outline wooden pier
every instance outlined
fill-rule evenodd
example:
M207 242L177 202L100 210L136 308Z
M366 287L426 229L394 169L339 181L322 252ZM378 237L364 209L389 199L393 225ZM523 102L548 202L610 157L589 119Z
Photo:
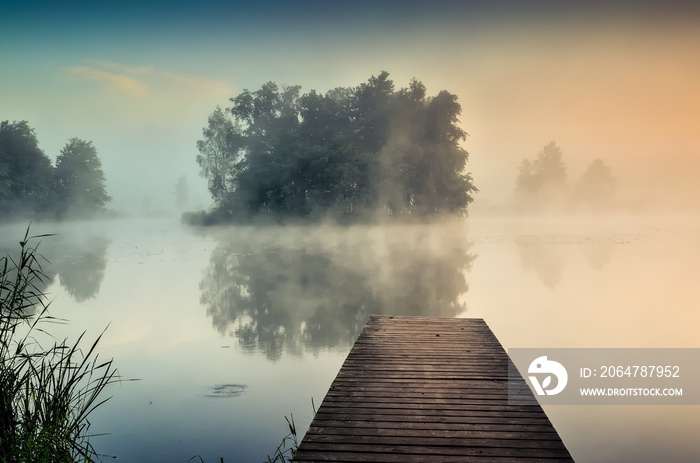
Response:
M459 462L498 463L521 462L573 462L572 458L544 412L533 398L533 405L510 405L508 399L509 357L483 319L454 319L371 316L331 386L294 458L297 462ZM522 392L532 395L523 381Z

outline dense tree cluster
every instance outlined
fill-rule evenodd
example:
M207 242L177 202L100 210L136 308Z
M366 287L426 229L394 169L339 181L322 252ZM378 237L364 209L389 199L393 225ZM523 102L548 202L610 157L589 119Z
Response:
M91 142L75 138L69 140L58 156L54 167L50 159L39 147L35 132L26 121L16 122L2 121L0 125L0 219L23 213L39 214L46 217L89 216L102 209L111 199L106 192L104 183L105 179L96 149Z
M471 176L464 171L469 154L459 145L467 134L457 125L461 109L456 96L444 90L430 99L422 82L413 80L408 87L396 90L388 73L383 72L356 87L334 89L323 94L313 90L302 95L300 86L279 86L270 81L254 92L246 90L231 99L232 107L225 111L219 107L212 114L197 146L199 153L196 160L208 182L217 213L226 218L236 218L269 215L278 217L361 216L378 213L391 216L419 216L446 213L464 214L475 190Z
M615 191L616 180L612 175L610 167L601 159L595 159L588 166L578 181L572 184L568 183L567 169L563 159L563 154L560 148L553 141L546 145L534 160L525 159L520 163L515 190L520 206L530 210L538 210L556 208L601 209L609 207Z

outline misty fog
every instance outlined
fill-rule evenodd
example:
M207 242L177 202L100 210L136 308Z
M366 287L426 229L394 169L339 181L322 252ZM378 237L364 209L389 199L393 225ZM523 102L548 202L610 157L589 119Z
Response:
M33 225L33 233L56 232L59 236L43 238L40 247L51 262L46 289L52 300L52 313L71 322L56 328L55 336L72 336L86 329L94 335L109 325L102 346L102 355L114 357L123 376L143 380L118 387L111 402L95 413L94 431L111 433L94 441L106 453L125 461L154 460L170 461L197 452L214 458L227 454L239 461L256 461L277 444L278 434L285 432L280 412L293 412L299 427L308 426L312 417L310 397L319 403L369 314L483 317L505 347L692 347L696 344L694 308L700 299L693 272L700 254L700 221L683 216L641 217L620 216L603 218L476 218L428 224L266 226L182 227L175 219L134 219ZM661 407L551 407L546 410L576 461L686 461L698 451L694 423L698 418L695 408ZM24 232L19 224L2 226L2 238ZM17 239L4 239L2 249L17 248ZM192 436L176 445L166 444L176 435ZM236 417L257 416L254 424Z
M49 327L56 340L87 332L91 340L108 327L99 347L103 358L112 358L126 382L112 389L113 398L92 415L94 445L106 460L169 462L200 455L207 461L261 462L289 431L283 417L292 412L302 433L312 421L311 397L319 404L370 314L484 318L504 347L697 347L700 240L700 144L700 77L698 8L692 4L463 2L360 2L343 3L275 2L265 8L238 2L124 4L4 6L0 19L0 254L15 256L29 223L31 235L53 234L29 243L38 244L46 279L36 285L51 300L50 314L66 321ZM576 462L696 461L700 452L699 407L551 407L545 410Z

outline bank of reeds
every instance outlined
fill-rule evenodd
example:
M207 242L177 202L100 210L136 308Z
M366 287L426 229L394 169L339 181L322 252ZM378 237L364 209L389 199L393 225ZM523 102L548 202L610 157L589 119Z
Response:
M95 461L97 455L89 440L89 414L109 399L102 397L105 388L119 379L111 361L100 361L96 349L102 334L95 341L83 348L85 332L74 342L52 338L46 324L62 322L48 314L49 304L43 290L49 282L41 267L44 263L35 244L37 240L48 235L30 237L28 228L16 258L9 255L0 258L0 463L48 462L57 463Z

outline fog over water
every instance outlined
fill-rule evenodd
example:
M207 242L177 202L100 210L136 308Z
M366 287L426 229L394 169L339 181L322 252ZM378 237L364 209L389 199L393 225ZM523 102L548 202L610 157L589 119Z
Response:
M305 430L312 418L311 397L318 406L369 314L483 317L506 349L516 347L698 347L695 309L700 301L700 290L694 280L700 248L700 219L686 216L600 218L472 218L462 222L415 225L184 228L174 220L125 220L33 225L34 233L55 232L60 236L43 239L40 248L52 263L46 266L52 314L71 320L69 324L56 326L55 336L75 336L85 328L92 338L110 324L100 348L101 356L113 356L122 376L142 380L111 387L112 400L95 412L93 431L110 433L93 441L101 453L118 456L121 461L184 461L198 453L208 461L260 461L273 451L286 431L284 416L292 412L300 428ZM697 406L549 406L547 412L576 461L691 461L700 451ZM1 230L2 248L15 248L23 226L6 224Z
M0 217L0 252L16 253L28 221L34 217L31 234L56 233L40 242L52 315L70 320L70 324L50 326L55 337L97 336L108 326L99 348L102 357L113 357L122 377L140 380L111 387L112 399L92 416L95 446L108 462L184 462L196 454L210 461L259 462L272 453L288 430L284 417L292 412L302 432L312 419L311 397L318 406L369 314L484 318L504 347L698 347L700 238L700 147L698 140L700 113L700 2L564 2L364 0L349 2L202 2L4 2L0 12L0 121L25 121L35 131L39 147L53 163L71 136L94 142L104 172L110 220L45 223L31 211L17 224ZM411 225L184 227L178 214L212 207L212 199L195 157L209 114L246 89L254 91L270 81L324 94L334 88L358 86L385 69L399 90L417 78L431 96L445 90L457 96L462 109L455 124L469 135L458 144L470 154L464 173L471 172L476 188L468 219ZM687 462L700 460L700 406L550 406L545 409L577 462ZM538 155L552 141L562 157L538 170ZM0 197L10 185L4 158L0 158ZM599 173L582 180L596 159Z

